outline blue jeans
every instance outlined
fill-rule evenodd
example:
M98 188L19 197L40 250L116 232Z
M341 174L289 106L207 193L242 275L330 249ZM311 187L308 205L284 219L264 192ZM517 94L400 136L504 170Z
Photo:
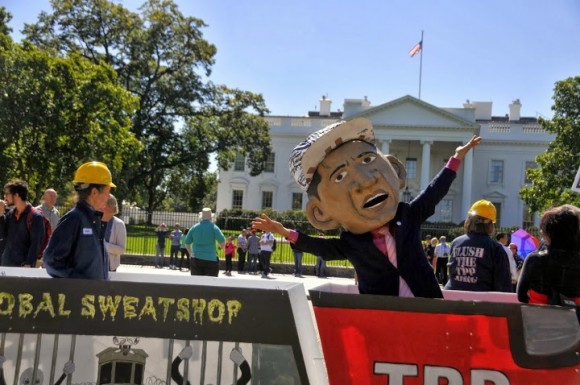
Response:
M293 252L295 265L294 272L295 276L299 276L302 275L302 262L303 252L301 251L294 250Z
M248 272L251 273L256 273L257 271L257 266L258 254L251 254L251 252L248 256Z
M322 277L326 276L326 261L321 258L322 257L317 256L317 260L315 268L316 274L318 277Z
M164 266L164 251L165 247L161 247L157 242L156 247L156 255L155 262L157 266Z
M180 248L180 245L171 245L170 254L170 258L169 262L170 266L175 266L177 263L178 256Z

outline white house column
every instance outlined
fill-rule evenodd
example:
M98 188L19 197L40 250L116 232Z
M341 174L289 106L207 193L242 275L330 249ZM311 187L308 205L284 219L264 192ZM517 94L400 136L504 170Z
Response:
M472 185L473 163L473 150L470 150L465 156L462 163L463 171L463 179L462 198L462 202L460 218L465 218L466 215L472 203Z
M391 140L389 139L387 140L382 140L380 141L381 147L380 149L383 154L389 154L390 150L390 146Z
M420 191L426 189L429 183L430 165L430 149L433 142L431 141L421 141L422 146L423 144L422 151L421 176L420 181Z

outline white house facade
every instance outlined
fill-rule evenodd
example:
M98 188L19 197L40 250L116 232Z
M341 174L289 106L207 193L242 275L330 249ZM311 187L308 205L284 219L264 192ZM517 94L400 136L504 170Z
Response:
M288 159L293 148L310 134L334 122L362 116L373 122L377 146L384 152L394 155L405 164L407 171L407 188L401 191L401 200L410 200L426 187L431 179L444 165L456 147L467 142L475 133L483 137L483 142L466 156L448 193L428 221L461 223L474 200L485 199L492 201L498 209L498 220L500 227L537 225L537 218L531 215L517 192L526 184L525 169L535 166L535 157L546 149L554 136L545 132L534 118L520 117L521 105L519 99L509 105L509 113L504 116L492 116L492 102L466 102L462 108L440 108L411 96L406 96L374 107L367 99L345 99L342 111L331 111L331 101L325 98L320 101L320 110L304 116L268 116L273 153L260 176L251 177L244 157L239 154L230 170L219 170L217 201L217 212L227 209L240 209L257 210L271 208L279 212L304 209L307 202L306 194L293 179L288 168Z

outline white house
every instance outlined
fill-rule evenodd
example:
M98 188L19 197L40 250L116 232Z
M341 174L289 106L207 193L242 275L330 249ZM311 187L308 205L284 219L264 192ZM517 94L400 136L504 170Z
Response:
M370 119L374 126L377 146L385 153L393 154L405 164L407 171L407 188L401 192L401 200L410 200L427 186L431 178L441 169L458 145L465 143L476 133L482 136L484 142L467 155L449 192L438 206L436 212L428 221L458 223L465 219L466 212L474 201L484 199L492 201L498 210L499 226L525 226L537 224L537 217L530 215L518 192L525 183L525 169L535 166L535 157L546 149L554 136L545 132L535 118L520 116L521 104L518 99L509 105L509 113L502 116L492 116L492 102L466 102L462 108L440 108L409 95L373 107L368 99L345 99L342 111L331 111L331 101L323 97L320 101L320 109L305 116L268 116L273 152L263 173L251 178L244 156L238 155L230 170L220 170L217 199L217 211L235 208L255 210L270 208L281 212L293 209L304 209L307 199L306 195L295 182L288 169L288 159L293 148L310 134L334 122L361 116Z

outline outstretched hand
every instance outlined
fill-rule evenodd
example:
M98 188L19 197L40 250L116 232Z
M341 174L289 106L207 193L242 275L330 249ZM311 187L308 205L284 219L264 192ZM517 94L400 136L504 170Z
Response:
M179 358L183 360L187 360L192 356L193 352L191 345L187 345L189 346L184 347L178 355Z
M69 361L66 362L63 369L63 373L67 375L74 373L76 367L74 362L69 360Z
M276 233L286 237L290 234L290 230L284 227L280 222L272 220L265 214L261 214L261 216L255 218L252 222L252 228L268 232Z
M468 143L462 146L459 146L456 148L454 157L458 159L462 160L467 153L474 147L480 144L482 140L481 136L474 135L469 141Z
M246 361L245 357L243 356L242 349L238 347L239 348L233 348L230 354L230 358L233 362L239 366L245 361Z

